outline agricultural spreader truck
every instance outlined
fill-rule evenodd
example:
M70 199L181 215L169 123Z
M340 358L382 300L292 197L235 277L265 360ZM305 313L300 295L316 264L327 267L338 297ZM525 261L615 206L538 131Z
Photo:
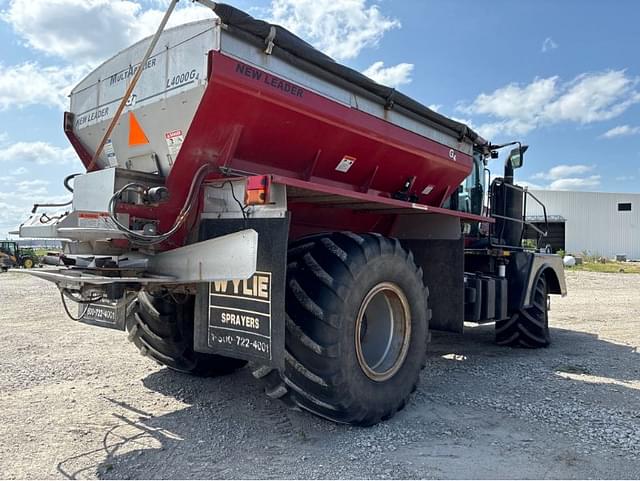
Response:
M561 258L522 246L526 204L537 200L514 182L513 171L522 165L526 146L513 142L505 152L505 175L489 183L488 164L506 145L492 145L468 127L435 112L408 97L332 60L283 28L256 19L228 5L199 0L219 17L165 30L173 0L156 34L109 58L73 89L63 129L87 171L64 180L73 197L67 205L39 206L67 210L61 214L35 212L20 228L21 237L65 238L64 267L28 271L59 286L66 313L82 322L124 330L141 352L168 368L200 376L225 375L249 363L255 376L264 382L267 395L334 421L368 426L391 417L407 403L424 363L431 330L462 332L465 322L495 323L496 342L506 346L537 348L549 346L548 295L566 293Z

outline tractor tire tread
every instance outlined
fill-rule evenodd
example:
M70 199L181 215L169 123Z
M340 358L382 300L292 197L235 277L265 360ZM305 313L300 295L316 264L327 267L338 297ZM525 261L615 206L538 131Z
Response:
M276 396L291 407L297 407L335 422L364 426L369 426L390 418L407 404L405 396L374 411L356 399L349 398L349 391L339 375L340 349L338 338L340 319L332 314L331 302L345 303L349 295L348 285L354 281L362 268L379 256L394 256L410 267L417 282L422 283L422 270L415 265L412 254L404 249L399 241L372 234L354 234L347 231L304 238L290 246L286 290L286 306L285 365L284 371L254 366L253 375L264 383L265 391L270 398ZM426 365L426 338L419 362L420 369ZM417 373L415 379L408 385L409 393L415 391L418 380ZM419 292L425 296L425 306L429 290L421 286ZM427 330L431 311L426 308ZM312 327L319 325L322 334Z
M195 352L193 348L194 310L193 299L184 304L180 304L171 301L166 297L156 297L145 291L141 291L130 309L128 309L127 322L128 339L139 349L142 354L173 370L201 377L213 377L229 374L245 365L246 361L217 355Z
M495 330L496 343L502 346L519 347L533 349L548 347L551 341L549 332L548 321L547 298L548 293L547 284L544 274L541 274L538 279L532 293L531 305L526 308L522 308L512 314L510 318L502 321L496 321Z

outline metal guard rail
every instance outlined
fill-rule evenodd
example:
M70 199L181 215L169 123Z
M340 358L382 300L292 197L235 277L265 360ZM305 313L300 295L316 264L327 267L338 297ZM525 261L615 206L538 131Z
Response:
M548 235L548 219L546 207L538 198L527 189L520 186L506 183L501 179L496 179L491 183L490 194L490 216L494 218L501 219L511 222L516 222L529 227L538 233L538 237L536 241L536 247L539 248L541 239ZM499 184L511 189L523 192L523 205L522 218L516 218L493 213L494 190ZM545 227L543 231L532 222L526 222L527 204L527 200L530 196L542 209ZM524 228L520 236L520 246L510 246L493 244L492 240L494 232L490 232L489 238L492 247L517 247L522 248ZM506 211L506 206L507 198L505 195L503 200L504 204L503 212ZM489 227L493 230L495 229L495 224ZM502 239L503 230L498 238ZM502 227L504 228L504 223Z

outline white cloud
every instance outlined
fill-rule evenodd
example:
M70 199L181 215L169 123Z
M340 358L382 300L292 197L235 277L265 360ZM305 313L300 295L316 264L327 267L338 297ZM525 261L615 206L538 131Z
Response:
M556 49L558 48L558 44L550 37L547 37L543 42L541 49L541 53L545 53L551 50Z
M60 195L53 194L49 189L50 185L49 181L37 177L37 174L25 177L30 171L22 165L9 171L7 175L0 177L0 238L6 236L8 232L15 230L19 224L27 219L34 203L60 203L67 202L70 197L68 193ZM4 161L9 162L43 164L54 164L59 171L60 177L56 182L57 190L62 190L58 182L72 169L80 165L72 148L62 148L43 142L25 142L9 143L7 136L0 143L0 168Z
M561 83L558 77L537 78L527 85L522 86L515 83L500 88L491 93L481 93L470 105L459 104L456 110L471 115L485 116L489 119L477 129L489 138L499 134L522 135L538 127L561 122L573 122L584 124L612 119L620 115L633 105L640 102L640 93L636 88L640 79L628 76L624 70L582 74L567 83Z
M622 175L624 176L619 176L614 179L617 181L623 181L621 182L627 181L631 181L635 180L635 176L631 175Z
M2 13L2 19L13 27L14 31L23 38L27 46L46 54L77 62L97 62L140 39L153 33L157 27L165 9L150 9L144 10L140 4L131 0L51 0L35 2L31 0L10 0L7 7ZM197 19L214 17L212 11L199 5L184 2L184 6L180 5L172 16L169 26L175 25Z
M486 138L490 139L502 132L518 135L522 135L535 128L540 112L540 107L545 105L552 101L557 89L558 76L544 79L537 79L528 85L522 87L517 84L511 84L496 90L490 94L481 93L470 106L458 106L460 111L470 115L484 115L502 120L484 123L478 127L479 132Z
M34 142L17 142L3 147L0 151L0 161L26 162L40 164L38 165L53 164L59 165L68 164L79 163L78 157L72 147L61 148L42 141Z
M67 97L73 86L87 71L86 67L43 67L36 63L29 62L11 66L0 64L0 111L13 107L23 107L38 104L63 109L68 108L68 101Z
M622 126L617 126L609 130L602 135L602 137L607 138L612 138L622 136L627 136L640 134L640 126L620 125Z
M558 179L554 181L550 184L548 188L552 190L585 190L598 187L600 184L600 178L599 174L583 178L568 178Z
M528 122L516 119L506 121L485 123L478 125L475 129L484 139L493 139L503 133L507 133L511 135L521 136L532 130L532 124ZM472 124L464 122L470 126Z
M346 60L354 58L366 47L376 47L387 30L400 27L400 21L384 16L376 5L369 5L366 0L272 0L270 21L277 23L306 39L316 47L328 55L338 60Z
M389 67L384 67L384 62L378 61L363 71L363 74L369 77L380 84L395 88L409 83L412 81L411 76L414 66L413 64L406 63L402 63Z
M17 192L28 192L32 194L36 194L45 195L47 194L46 186L49 185L49 182L41 179L36 179L32 180L26 180L15 183L15 187Z
M168 21L167 28L169 28L191 22L208 19L217 18L213 11L199 4L190 2L180 2ZM156 31L168 6L168 2L161 2L162 6L161 10L155 9L146 10L135 20L143 23L136 34L139 35L138 40L147 36L153 35Z
M546 181L549 183L518 182L523 185L527 185L532 189L571 190L583 190L598 187L600 184L601 175L584 175L591 173L596 167L591 165L577 164L571 165L561 164L551 168L545 172L540 172L532 176L531 178L538 181Z
M543 117L552 122L564 120L585 123L607 120L618 116L635 103L640 102L640 92L633 90L640 80L627 77L624 70L590 74L582 74L569 83L565 91L543 109Z
M515 183L520 186L528 188L530 190L542 190L546 189L546 186L540 185L540 184L524 180L519 180Z
M535 174L532 178L536 179L557 180L571 176L584 174L592 171L595 167L593 166L580 164L570 165L561 164L551 168L549 171Z
M470 106L458 106L459 111L471 114L484 114L496 117L507 118L513 118L518 117L533 120L541 107L549 103L557 93L558 76L548 78L538 79L523 87L515 83L500 88L489 94L481 93Z
M44 67L32 62L11 66L0 64L0 110L37 104L66 108L68 104L66 97L72 86L101 61L137 41L154 33L169 3L165 0L150 0L145 8L136 0L52 0L37 2L30 0L7 0L0 14L0 19L10 25L26 46L50 56L72 62L75 67L61 66ZM376 47L387 30L400 27L399 21L383 15L377 5L371 5L369 0L272 0L269 8L264 10L264 15L302 36L329 55L341 60L355 58L365 47ZM388 85L395 86L409 83L413 65L404 63L385 68L381 62L376 62L367 71L379 81ZM180 1L169 22L169 27L215 16L211 10L198 4Z
M163 1L153 2L154 8L144 9L138 2L131 0L52 0L35 2L31 0L9 0L7 8L2 13L2 19L13 27L14 31L22 37L28 46L46 54L69 60L94 63L154 32L160 21L167 3ZM272 0L268 15L271 21L280 24L305 38L329 55L341 60L355 58L364 47L375 47L386 31L401 26L399 21L382 15L377 5L369 5L367 0ZM169 21L169 26L204 18L214 18L213 12L201 5L181 2Z

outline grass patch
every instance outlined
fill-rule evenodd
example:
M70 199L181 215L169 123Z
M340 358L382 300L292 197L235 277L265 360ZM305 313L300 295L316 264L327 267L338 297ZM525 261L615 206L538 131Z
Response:
M571 267L567 267L566 270L571 271L585 271L592 272L615 273L635 273L640 274L640 263L635 262L631 263L627 262L623 262L607 261L606 263L594 262L585 262L582 264Z

